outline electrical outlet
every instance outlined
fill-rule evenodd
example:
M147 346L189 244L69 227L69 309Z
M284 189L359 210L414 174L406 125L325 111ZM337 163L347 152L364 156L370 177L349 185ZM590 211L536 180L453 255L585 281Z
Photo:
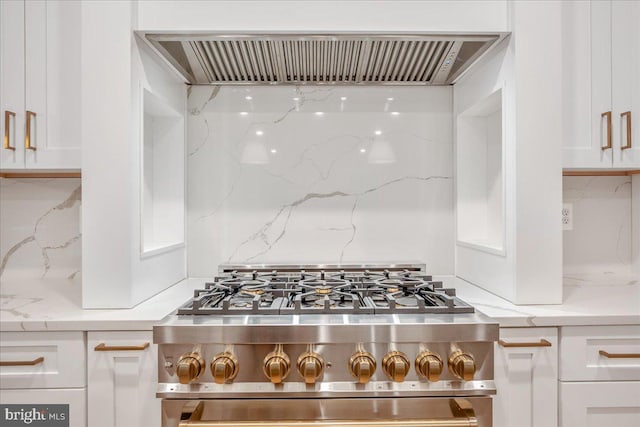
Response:
M569 203L563 203L562 214L562 224L563 230L573 230L573 205Z

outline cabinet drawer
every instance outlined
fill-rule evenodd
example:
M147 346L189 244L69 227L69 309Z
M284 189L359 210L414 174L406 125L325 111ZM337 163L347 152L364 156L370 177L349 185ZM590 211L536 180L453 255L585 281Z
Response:
M83 332L3 332L0 348L0 389L53 388L84 387L86 383L86 373L85 340Z
M566 327L561 328L560 363L560 381L577 381L640 380L640 326L631 325L627 326Z
M70 389L41 389L3 390L0 396L0 404L40 405L69 404L69 427L83 427L87 426L86 417L86 389L82 388L74 388ZM6 415L3 411L0 415L0 425L4 425ZM42 423L34 422L30 425L42 425Z
M636 427L640 425L640 382L634 381L627 381L623 382L574 382L560 383L560 408L559 415L560 427Z

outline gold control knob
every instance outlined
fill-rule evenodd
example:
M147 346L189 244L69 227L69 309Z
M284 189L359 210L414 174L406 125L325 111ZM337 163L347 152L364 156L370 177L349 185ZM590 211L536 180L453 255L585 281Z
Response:
M374 356L366 351L358 351L351 356L349 362L349 369L352 375L357 378L359 383L364 384L370 381L376 369L376 361Z
M385 355L382 361L382 368L384 373L394 382L402 382L406 376L410 369L410 362L406 354L398 351L391 351Z
M431 382L436 382L438 381L443 369L443 362L441 356L428 350L419 353L415 361L415 365L416 371L420 377L424 378Z
M222 384L233 381L239 372L239 364L237 359L231 352L224 352L215 355L211 362L210 367L215 383Z
M297 368L301 376L303 377L306 384L314 384L316 381L322 374L324 367L324 360L318 353L312 352L306 352L301 354L297 360Z
M476 369L475 362L473 356L460 350L455 350L449 357L448 363L449 371L458 378L467 381L469 381L473 379Z
M176 369L176 373L181 384L188 384L199 377L205 371L205 363L198 353L194 352L182 355L179 360Z
M264 360L263 371L273 384L280 384L287 376L290 369L290 360L287 354L280 350L276 350L267 355Z

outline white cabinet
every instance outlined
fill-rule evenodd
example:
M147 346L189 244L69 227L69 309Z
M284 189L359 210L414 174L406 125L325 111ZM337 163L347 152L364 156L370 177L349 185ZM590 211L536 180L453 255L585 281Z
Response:
M604 326L582 327L563 327L561 340L562 352L560 362L560 380L565 381L640 381L640 326ZM620 357L625 355L630 356L635 354L639 356L635 357Z
M69 405L68 419L69 423L69 427L83 427L87 426L86 417L86 388L62 388L60 389L30 389L26 390L22 389L2 390L0 401L2 404L37 405L59 405L57 404ZM62 419L59 415L55 415L61 420ZM37 422L32 425L37 425Z
M495 367L494 376L498 394L494 398L494 426L499 427L552 427L557 425L557 410L558 344L556 328L500 328L500 342L495 344Z
M1 133L4 140L0 149L0 169L7 170L30 169L80 169L81 104L80 87L81 59L80 55L81 37L81 2L55 0L47 1L40 0L26 1L0 1L0 72Z
M590 382L578 383L574 382L560 383L560 394L561 400L560 427L637 427L640 423L640 381L628 381L626 382Z
M640 325L624 326L561 327L560 362L560 427L580 427L584 426L605 427L628 427L640 425Z
M0 349L0 389L10 389L81 387L85 387L85 348L84 333L78 332L3 332Z
M563 2L563 168L608 168L631 169L640 167L640 76L640 25L640 2L629 1Z
M86 380L85 341L84 332L3 332L0 344L0 404L40 405L55 404L69 405L69 427L86 427Z
M152 344L152 331L124 331L122 332L88 332L87 356L88 370L88 424L92 427L137 427L160 426L160 400L155 397L157 381L157 347Z

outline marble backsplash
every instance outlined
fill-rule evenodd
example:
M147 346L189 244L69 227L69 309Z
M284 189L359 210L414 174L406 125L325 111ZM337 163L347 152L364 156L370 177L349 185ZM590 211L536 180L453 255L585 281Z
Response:
M220 263L340 263L418 261L426 263L431 274L454 274L453 163L451 89L447 87L221 87L193 86L189 94L188 142L188 269L191 277L214 275Z
M595 280L610 277L612 281L619 279L625 282L632 274L632 267L631 176L577 176L563 178L563 202L573 204L573 230L564 230L563 235L563 265L565 282L569 283L573 280L583 280L586 276Z
M80 281L81 257L81 242L80 221L81 195L80 178L33 179L31 178L17 179L0 178L0 280L43 278L64 278L74 281Z

